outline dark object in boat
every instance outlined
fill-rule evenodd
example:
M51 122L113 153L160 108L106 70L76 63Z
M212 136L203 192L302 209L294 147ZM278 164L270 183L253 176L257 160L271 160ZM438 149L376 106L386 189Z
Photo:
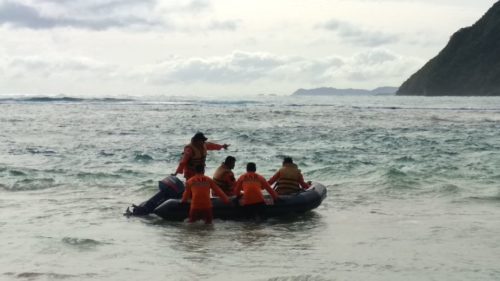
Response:
M132 205L132 211L128 207L124 215L131 216L143 216L151 214L157 207L166 201L170 199L176 199L181 198L185 188L183 182L179 180L176 176L171 175L159 182L159 190L154 196L138 205Z

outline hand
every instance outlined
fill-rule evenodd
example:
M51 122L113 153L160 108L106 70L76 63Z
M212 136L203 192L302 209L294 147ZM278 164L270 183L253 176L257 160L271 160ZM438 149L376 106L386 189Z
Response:
M226 151L230 145L231 144L223 144L222 146Z

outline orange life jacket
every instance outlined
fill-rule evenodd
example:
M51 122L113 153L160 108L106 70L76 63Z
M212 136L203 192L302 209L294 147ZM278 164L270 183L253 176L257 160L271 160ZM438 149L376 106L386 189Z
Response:
M290 164L286 163L288 164L284 164L282 168L280 168L279 173L280 176L277 182L277 186L276 190L278 194L292 194L301 191L300 182L301 172L295 164Z
M218 167L214 174L213 179L220 188L227 194L232 194L232 191L234 182L229 182L225 181L226 176L229 174L233 176L234 178L232 171L223 164L222 165Z
M205 144L204 144L202 148L200 149L192 144L192 143L189 144L185 146L190 148L192 148L191 149L193 153L187 164L187 167L192 170L194 170L195 166L200 164L204 166L205 166L205 164L207 153L207 148Z

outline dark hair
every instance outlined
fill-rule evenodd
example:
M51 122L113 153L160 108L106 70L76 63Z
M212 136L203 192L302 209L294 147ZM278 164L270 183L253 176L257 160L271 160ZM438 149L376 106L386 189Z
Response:
M195 166L194 169L196 173L204 173L205 171L205 166L201 164L199 164Z
M288 163L293 164L293 159L290 157L285 157L283 160L283 164Z
M197 132L191 139L191 141L201 140L202 141L206 141L207 139L204 135L203 133L199 132Z
M256 164L252 162L250 162L248 163L246 168L247 172L256 172Z
M236 158L232 156L227 156L224 162L224 164L227 164L225 165L236 162Z

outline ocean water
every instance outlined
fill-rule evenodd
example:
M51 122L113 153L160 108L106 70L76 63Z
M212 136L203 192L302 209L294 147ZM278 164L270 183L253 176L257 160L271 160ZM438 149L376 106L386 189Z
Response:
M0 269L0 280L316 280L500 280L500 98L444 98L377 96L342 96L327 98L262 97L243 100L191 99L137 100L54 98L20 99L0 99ZM139 203L156 193L158 181L175 170L183 147L196 131L203 131L212 141L231 144L229 151L210 151L207 163L207 174L211 174L227 154L237 157L235 172L241 175L247 161L256 161L260 173L268 178L278 169L283 156L292 156L303 172L306 179L323 183L328 187L328 196L319 208L300 217L277 220L238 222L216 220L213 226L164 221L154 216L143 218L127 218L121 214L131 203Z

